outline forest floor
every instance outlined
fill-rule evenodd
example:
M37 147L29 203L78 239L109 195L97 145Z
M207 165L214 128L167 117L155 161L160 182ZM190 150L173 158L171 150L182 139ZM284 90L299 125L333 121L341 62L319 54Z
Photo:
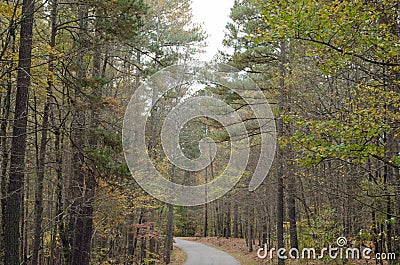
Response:
M185 252L179 248L175 246L174 245L173 251L171 257L171 263L170 261L169 265L183 265L187 257L186 256Z
M276 260L261 259L257 256L257 252L259 248L257 245L253 246L253 251L248 253L248 251L245 239L236 238L206 237L208 238L194 237L184 238L182 239L190 240L209 245L217 248L228 253L234 257L243 265L258 265L277 264ZM374 260L367 261L362 259L358 260L352 260L347 262L347 264L344 260L338 261L334 261L333 259L331 263L325 263L321 260L286 260L285 264L290 265L300 264L309 265L344 264L355 265L359 265L376 264Z

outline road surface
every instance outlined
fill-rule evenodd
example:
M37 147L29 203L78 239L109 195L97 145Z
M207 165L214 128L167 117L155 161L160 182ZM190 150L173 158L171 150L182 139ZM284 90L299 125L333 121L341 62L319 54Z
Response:
M187 259L184 265L242 265L238 261L228 254L222 251L212 247L199 243L175 238L175 245L183 250L187 255Z

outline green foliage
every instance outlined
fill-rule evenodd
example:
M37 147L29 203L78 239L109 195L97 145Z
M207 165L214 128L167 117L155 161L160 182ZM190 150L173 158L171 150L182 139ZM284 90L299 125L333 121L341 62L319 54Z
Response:
M298 227L298 237L300 244L299 249L308 248L314 248L320 253L321 249L327 247L336 245L337 238L342 236L343 231L343 227L337 224L337 218L336 213L334 209L326 208L316 209L316 210L312 217L308 220L304 219L299 222ZM325 262L334 262L330 258L325 256L323 260Z
M101 139L104 145L111 148L117 152L122 152L122 144L121 135L119 134L113 133L103 128L97 128L94 133L94 136L99 139Z
M144 23L140 30L141 33L135 41L135 45L145 56L145 60L141 60L142 76L149 76L157 72L161 68L180 62L188 60L195 52L199 51L201 44L205 39L205 35L200 26L192 23L192 18L190 4L187 0L146 0L146 3L149 8L147 14L143 18Z
M320 163L323 159L337 159L360 163L366 162L370 158L382 158L388 155L388 150L382 140L383 135L393 132L392 124L400 118L400 113L397 107L393 108L387 108L387 104L394 106L398 106L400 102L400 96L392 91L384 91L384 89L371 87L363 88L359 87L354 94L354 98L348 99L344 99L343 103L351 112L340 111L322 119L305 118L295 114L289 114L284 117L286 123L293 123L297 129L290 137L281 139L281 143L285 146L288 142L294 145L295 150L302 152L304 156L297 160L308 165ZM398 163L396 156L391 159L394 164Z
M299 235L300 241L306 247L314 247L320 249L327 246L335 244L337 239L341 235L343 231L343 227L339 226L336 221L337 219L336 213L334 209L323 208L317 210L310 219L310 226L307 224L308 220L301 220L299 224Z
M379 1L313 1L309 0L295 1L276 1L256 0L262 9L263 20L267 26L267 31L259 30L263 36L258 38L259 41L274 41L286 39L297 39L307 41L316 47L316 54L321 55L325 53L333 60L343 60L347 56L360 58L366 61L380 63L396 63L396 57L399 53L398 37L395 32L397 11L396 1L391 0Z
M175 207L175 234L176 236L187 237L191 237L195 236L196 230L196 226L195 228L196 220L194 215L193 217L193 210L187 207L177 206L179 207Z
M317 66L313 74L320 77L320 83L342 92L336 97L331 97L332 93L325 97L321 96L320 86L300 96L311 103L318 101L317 109L326 109L327 115L312 115L302 112L286 112L284 119L288 125L294 125L295 129L291 136L280 139L281 146L293 145L295 149L304 155L297 160L308 165L315 165L326 159L336 159L349 162L364 163L370 158L384 160L388 155L390 161L398 166L398 156L394 156L384 142L384 136L393 133L398 140L398 128L395 122L400 119L399 104L399 94L395 87L398 86L398 55L400 50L396 16L397 10L394 1L375 2L349 1L260 1L254 1L261 9L262 20L266 24L259 27L257 36L248 36L258 43L278 43L285 40L294 48L299 40L305 49L305 54L299 54L310 67ZM357 67L364 68L360 65L369 65L370 69L364 78L357 77ZM302 86L301 80L284 80L294 87ZM371 73L385 71L385 77L375 76ZM344 71L353 82L342 80ZM287 68L296 67L292 59Z
M99 19L96 19L95 26L97 31L103 34L103 38L108 40L115 39L125 41L131 41L138 33L139 28L143 25L143 17L146 13L148 8L145 4L143 0L87 0L90 5L94 7L99 15Z
M128 179L132 176L125 162L121 163L120 158L122 151L121 137L120 134L116 134L102 128L97 128L93 134L102 145L98 147L88 147L86 151L89 158L94 164L100 175L108 179L116 179L120 180L124 179Z

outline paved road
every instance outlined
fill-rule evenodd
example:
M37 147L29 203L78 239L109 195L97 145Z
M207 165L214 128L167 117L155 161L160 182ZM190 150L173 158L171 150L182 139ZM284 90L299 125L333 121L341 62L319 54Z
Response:
M212 247L199 243L175 238L175 245L183 250L187 255L187 259L184 265L242 265L238 261L228 254L222 251Z

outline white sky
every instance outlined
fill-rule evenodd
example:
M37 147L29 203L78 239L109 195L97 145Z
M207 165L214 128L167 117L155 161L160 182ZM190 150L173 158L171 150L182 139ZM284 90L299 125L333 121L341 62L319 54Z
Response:
M206 53L205 54L201 54L199 59L202 61L210 61L217 51L223 47L222 42L224 35L225 26L229 19L230 10L234 3L234 0L192 0L192 5L194 21L196 23L203 23L203 28L209 36L207 40L206 39L208 45L205 49Z

